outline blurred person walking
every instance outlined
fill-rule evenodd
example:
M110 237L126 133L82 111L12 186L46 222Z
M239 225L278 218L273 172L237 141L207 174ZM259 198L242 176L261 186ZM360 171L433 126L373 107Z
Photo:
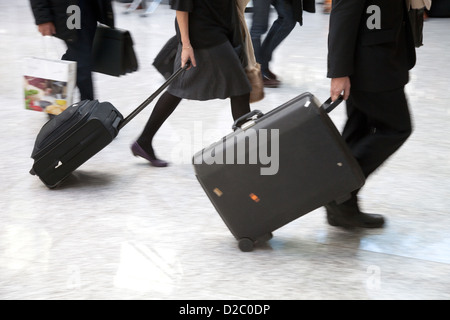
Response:
M302 26L302 22L303 11L315 12L315 0L253 0L253 17L250 32L253 44L256 60L261 65L261 69L265 86L271 88L275 88L279 86L281 82L278 78L269 68L269 64L272 59L273 54L276 48L284 41L294 28L298 21ZM278 16L269 29L269 22L271 6L275 8ZM262 39L265 34L264 41Z
M30 0L31 6L39 32L44 36L55 36L65 41L68 49L61 59L77 62L77 86L79 90L81 100L94 100L94 89L92 77L92 69L93 65L92 52L93 43L97 27L97 22L107 25L114 28L114 17L112 5L112 0ZM76 14L76 11L69 10L71 5L76 5L80 9L79 13L79 17L67 15L70 13ZM73 18L75 19L80 18L79 27L75 27L67 22Z
M332 4L332 0L324 0L323 5L323 12L327 14L330 13Z
M409 70L414 67L416 60L415 48L405 0L334 0L330 16L328 47L328 76L331 80L331 96L335 101L341 93L347 101L347 120L342 134L353 154L359 163L366 179L403 145L412 132L412 123L404 87L409 81ZM341 204L333 202L325 206L329 224L334 226L375 228L382 227L385 222L383 215L368 214L361 212L358 202L358 190L353 193L351 199Z
M203 101L230 98L232 115L235 120L250 112L250 96L251 86L245 72L244 67L232 43L237 21L236 0L172 0L170 4L172 9L176 10L175 26L179 43L174 68L184 67L190 60L191 66L169 86L166 92L159 98L141 135L131 146L132 153L149 161L152 166L159 167L165 167L169 163L156 157L152 144L155 134L183 99Z

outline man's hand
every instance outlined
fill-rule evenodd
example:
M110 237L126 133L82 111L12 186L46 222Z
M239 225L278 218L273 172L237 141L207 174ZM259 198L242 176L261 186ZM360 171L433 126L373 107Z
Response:
M343 77L339 78L335 78L331 79L331 84L330 93L332 100L333 101L337 100L340 95L342 94L344 98L344 100L347 100L350 94L351 83L349 77Z
M46 23L45 23L38 25L38 29L42 36L53 36L56 32L56 30L53 22L48 22Z

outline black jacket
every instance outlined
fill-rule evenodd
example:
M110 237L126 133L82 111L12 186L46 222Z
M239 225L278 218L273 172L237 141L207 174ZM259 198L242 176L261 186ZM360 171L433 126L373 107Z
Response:
M365 91L377 92L396 89L406 85L409 79L409 70L414 67L416 61L415 48L410 24L404 0L333 0L333 5L330 17L328 48L328 78L350 76L353 88ZM380 25L374 28L372 17L379 17ZM377 6L380 14L376 16L371 6Z
M78 4L78 0L30 0L31 7L35 18L35 21L37 25L49 22L53 22L56 29L56 37L68 41L73 41L76 37L76 30L67 28L67 21L70 15L66 12L69 6ZM97 21L114 28L114 18L112 4L112 0L87 0L90 1L95 1L97 5Z

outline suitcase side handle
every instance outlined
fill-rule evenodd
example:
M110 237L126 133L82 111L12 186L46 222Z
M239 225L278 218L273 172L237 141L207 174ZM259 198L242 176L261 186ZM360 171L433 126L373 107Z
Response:
M325 101L321 107L325 112L329 113L335 109L344 99L345 98L341 95L333 102L331 97L326 101Z
M248 121L256 118L257 119L263 116L264 114L259 110L254 110L242 116L235 121L232 127L233 131L235 131L239 128L246 122Z
M118 128L118 130L122 129L128 123L144 109L161 93L184 71L190 67L191 63L192 62L188 61L187 62L184 67L180 68L169 77L163 84L160 88L159 88L148 98L138 107L123 120L120 124Z

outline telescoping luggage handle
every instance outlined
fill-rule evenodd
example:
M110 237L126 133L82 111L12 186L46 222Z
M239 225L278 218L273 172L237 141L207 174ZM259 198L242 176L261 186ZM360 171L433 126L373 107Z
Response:
M246 129L244 127L246 123L250 124L247 126L249 126L253 125L252 121L254 122L255 120L260 118L264 115L262 111L258 110L254 110L242 116L235 121L232 127L232 128L235 132L238 128ZM343 96L341 95L334 101L333 102L331 97L326 101L325 101L321 107L325 112L329 113L337 107L343 100Z
M341 95L334 101L333 102L331 97L326 101L325 101L321 107L325 112L329 113L335 109L344 99L342 95Z
M118 129L119 130L123 128L126 125L136 116L144 109L163 91L184 71L190 66L190 61L188 61L183 68L182 66L166 80L163 85L159 88L148 98L138 107L131 113L119 124Z
M254 110L242 116L235 121L232 127L232 128L235 132L238 128L241 128L243 124L248 122L253 119L257 119L263 116L265 114L259 110Z

